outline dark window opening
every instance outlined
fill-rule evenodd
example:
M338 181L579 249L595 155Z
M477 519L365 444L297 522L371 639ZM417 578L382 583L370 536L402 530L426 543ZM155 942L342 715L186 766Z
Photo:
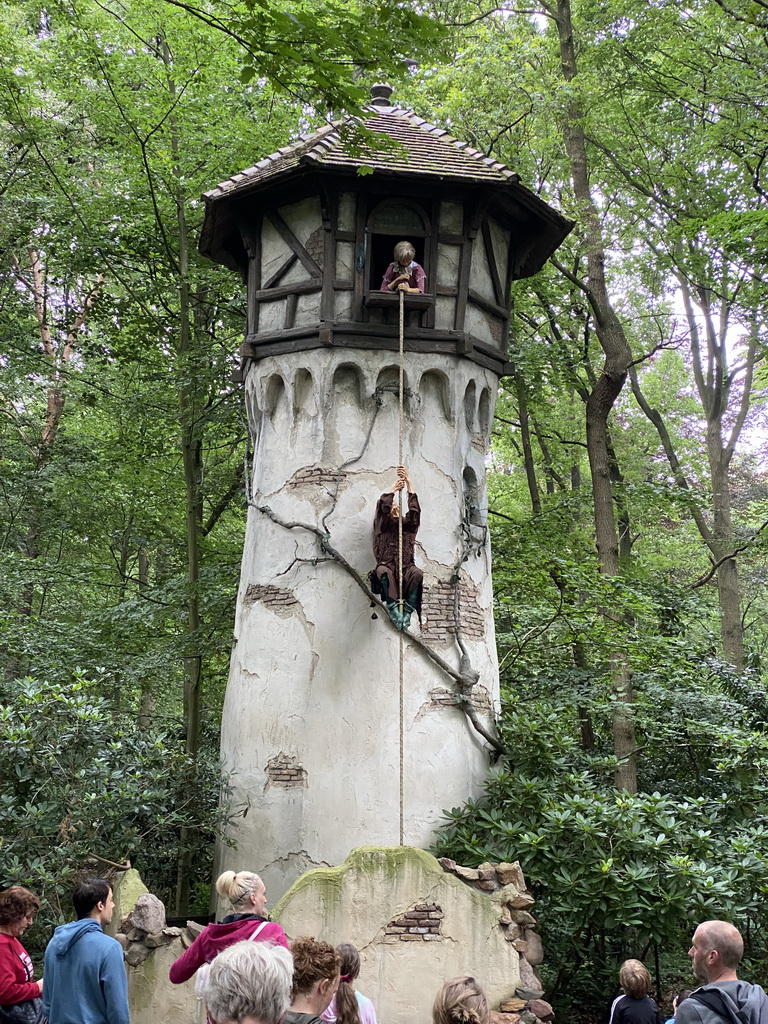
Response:
M415 249L415 261L423 267L427 277L426 292L430 291L430 269L425 261L427 250L426 240L429 234L429 221L424 211L414 202L399 199L386 201L377 205L370 214L367 227L369 259L368 266L368 290L379 290L386 270L393 261L393 250L398 241L409 241Z

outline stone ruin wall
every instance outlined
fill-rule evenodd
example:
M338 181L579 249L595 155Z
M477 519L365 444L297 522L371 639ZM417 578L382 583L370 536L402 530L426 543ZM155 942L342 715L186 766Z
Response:
M485 864L467 869L444 857L438 862L427 853L407 848L367 848L354 852L341 868L327 869L357 886L355 874L360 865L375 884L377 864L396 865L399 870L385 901L392 911L379 921L379 902L361 900L362 892L356 892L357 910L342 924L332 919L334 907L324 907L327 925L315 917L318 909L312 895L314 870L305 875L281 901L274 916L292 937L310 933L333 942L352 941L360 947L363 964L359 987L375 1004L380 1018L391 1024L406 1024L417 1016L429 1021L432 1001L443 979L460 973L475 973L492 998L492 1024L534 1024L553 1020L552 1008L546 1001L536 970L545 956L532 911L533 901L519 864ZM173 986L167 977L171 965L191 944L204 926L191 921L183 928L167 926L164 905L143 884L134 869L114 879L116 910L109 931L122 944L125 954L132 1024L190 1024L198 1013L193 981ZM360 939L365 933L372 939L365 945ZM495 967L487 962L495 949ZM493 931L486 930L490 919Z

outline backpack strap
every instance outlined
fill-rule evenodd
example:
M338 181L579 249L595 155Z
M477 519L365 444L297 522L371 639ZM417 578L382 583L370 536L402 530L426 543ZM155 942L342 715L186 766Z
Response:
M719 1016L721 1019L729 1024L744 1024L744 1019L738 1014L733 1012L724 1000L720 992L715 989L709 989L705 991L697 990L687 997L705 1006Z
M261 931L266 925L268 923L266 920L260 922L254 931L249 937L249 941L255 941Z

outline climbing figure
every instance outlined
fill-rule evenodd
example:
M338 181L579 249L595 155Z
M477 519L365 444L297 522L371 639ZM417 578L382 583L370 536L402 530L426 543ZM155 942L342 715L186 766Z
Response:
M399 630L407 629L414 610L421 616L423 573L414 563L415 542L420 523L420 505L404 466L400 465L397 470L397 478L392 491L382 494L377 503L373 531L373 550L377 565L370 577L372 589L386 604L390 618ZM408 491L408 510L402 520L402 587L398 572L399 554L399 504L395 497L405 487ZM401 607L401 593L404 599Z
M415 262L415 249L409 241L400 241L394 247L394 260L388 267L384 275L381 287L381 291L403 291L411 293L424 293L426 283L426 275L421 265Z

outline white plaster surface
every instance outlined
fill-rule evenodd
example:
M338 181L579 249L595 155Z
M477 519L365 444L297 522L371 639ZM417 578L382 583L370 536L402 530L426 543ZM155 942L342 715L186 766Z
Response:
M337 241L336 264L336 276L339 280L352 282L354 278L354 247L353 242Z
M262 287L285 261L290 256L292 251L268 219L264 218L262 229L261 276Z
M320 318L320 292L307 294L298 296L295 319L295 326L318 323Z
M438 284L445 286L453 287L457 286L458 281L460 256L461 250L459 246L439 243L438 248L438 265L437 278Z
M282 297L281 299L261 303L259 314L259 328L260 332L266 332L276 330L283 330L285 323L285 318L287 299Z
M279 214L301 243L305 245L310 236L322 223L319 197L312 196L295 203L280 207Z
M483 233L479 231L473 242L470 275L470 288L489 301L496 302L496 297L488 264Z
M500 280L503 286L506 279L507 265L510 242L510 233L507 229L503 229L497 221L489 218L490 233L498 271Z
M436 329L445 330L455 330L456 299L452 296L442 296L438 295L436 298L435 317L435 325Z
M355 231L356 193L342 193L339 195L338 210L338 229L346 231Z
M353 291L335 291L335 310L334 317L336 321L345 321L351 319L352 311L353 295Z
M467 304L465 323L465 329L469 334L490 345L498 347L497 343L494 339L490 328L489 319L490 315L470 301Z
M455 234L461 234L463 230L463 207L460 203L448 202L443 202L441 206L439 222L441 232Z
M513 995L520 982L519 955L498 924L500 909L486 894L479 893L445 872L430 854L406 847L379 849L366 847L354 851L341 867L314 870L303 876L276 907L274 915L291 939L303 934L321 937L335 945L350 941L361 953L361 972L354 986L374 1001L378 1019L393 1024L429 1021L436 993L445 979L468 974L478 978L494 1008ZM437 904L443 912L439 940L405 941L384 934L386 925L420 903Z
M299 529L286 530L252 508L249 512L230 671L222 723L222 757L234 772L235 801L249 808L234 835L239 849L220 848L218 870L258 870L274 901L309 866L339 863L360 842L391 844L400 842L400 733L399 638L381 609L371 609L368 599L341 567L325 558L315 536ZM267 358L251 366L246 381L246 401L254 436L253 499L283 518L327 529L331 542L362 575L373 569L372 526L377 498L393 484L398 456L398 396L384 392L378 413L372 397L377 384L393 379L397 370L392 353L319 350ZM459 357L408 354L406 386L410 389L403 441L404 459L423 509L416 559L425 572L425 610L429 607L429 586L448 579L464 550L460 530L464 507L462 477L467 465L475 472L482 506L487 505L484 454L477 446L476 404L468 426L463 401L468 383L496 398L497 376ZM429 693L440 688L455 691L454 683L405 638L402 740L404 842L428 847L444 810L480 794L489 763L489 750L457 706L434 704ZM473 664L495 703L498 699L498 672L493 621L489 547L481 545L462 567L478 591L477 603L485 625L484 637L466 638ZM304 784L293 789L267 780L267 762L278 754L296 757L307 774ZM331 472L363 453L337 481L294 483L294 475L313 466ZM457 668L460 654L454 643L440 652ZM278 588L275 592L257 591L257 600L247 594L249 586ZM289 604L271 605L268 594L280 593Z

